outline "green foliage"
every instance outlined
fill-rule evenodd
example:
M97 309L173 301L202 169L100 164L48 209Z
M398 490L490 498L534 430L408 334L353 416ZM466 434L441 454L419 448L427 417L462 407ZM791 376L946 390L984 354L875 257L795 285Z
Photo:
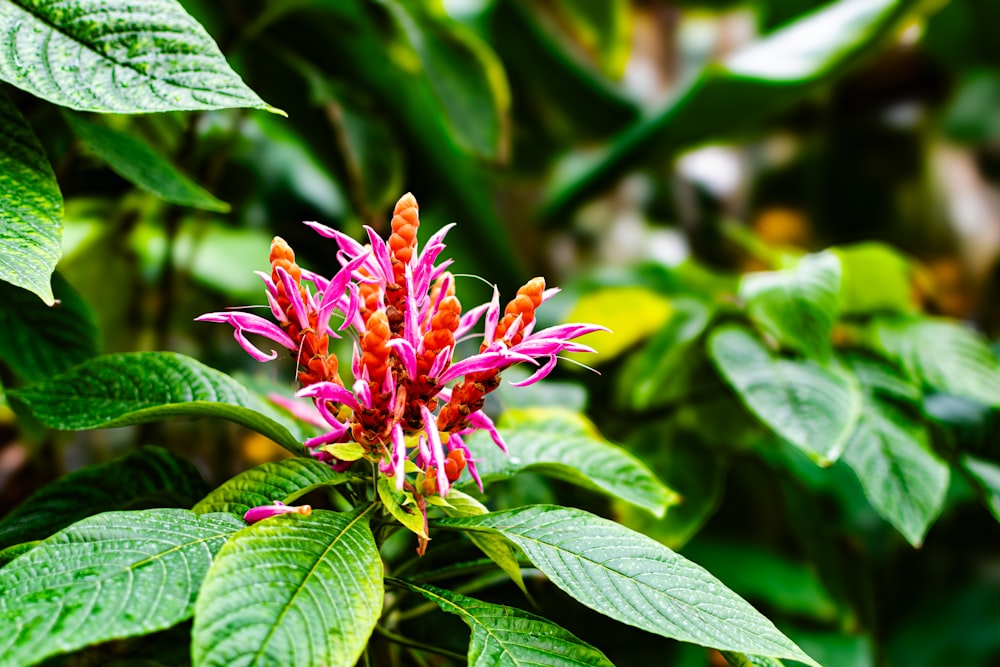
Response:
M230 512L242 515L250 508L278 501L289 504L313 490L325 486L340 484L352 479L348 474L335 472L328 466L317 461L303 458L290 458L281 461L263 464L245 471L228 480L213 490L192 508L197 513Z
M525 664L543 664L555 667L568 666L609 667L613 664L599 651L552 622L516 608L487 603L429 585L420 585L396 579L388 579L389 583L404 587L433 601L444 611L458 616L473 630L468 653L469 664L475 667L496 666L510 667Z
M86 467L68 474L36 492L0 521L0 547L8 547L21 542L43 539L85 517L107 511L130 509L146 506L172 506L188 507L206 492L205 484L196 468L189 462L159 447L143 447L108 463Z
M623 449L602 439L591 424L577 413L557 408L540 408L533 410L508 410L498 427L508 449L507 455L498 450L486 434L480 434L470 443L480 461L477 465L484 482L507 478L521 471L537 472L625 500L660 517L667 507L677 501L676 494L662 484L644 464Z
M662 635L721 649L792 658L811 664L816 664L760 614L704 570L651 539L615 523L578 510L549 506L531 506L503 512L496 512L478 517L443 519L437 525L467 530L495 531L515 543L535 565L559 587L584 604L619 621Z
M217 199L175 168L169 161L140 140L128 134L109 127L88 121L79 116L67 113L63 114L73 131L81 141L113 170L128 181L168 202L213 211L229 211L229 205Z
M25 288L38 296L48 305L52 305L54 301L49 279L61 254L62 212L63 202L55 177L42 149L31 128L11 101L4 90L0 90L0 201L0 280ZM0 12L16 6L6 2Z
M157 352L108 355L94 359L48 381L9 393L11 400L23 404L30 413L51 428L65 430L106 428L145 423L171 417L215 417L229 420L259 431L296 454L301 451L300 441L284 426L274 419L277 415L235 380L190 358L174 353Z
M227 515L197 515L185 510L158 509L139 512L111 512L88 518L50 537L0 570L0 586L6 593L0 601L0 617L8 631L0 641L0 664L13 667L34 664L47 657L111 639L144 634L173 626L191 616L201 583L221 545L241 526L239 521Z
M0 359L21 377L29 381L41 381L99 354L99 336L94 313L82 296L57 272L52 275L52 292L59 305L51 308L43 304L32 292L0 282Z
M5 3L0 10L0 79L44 99L77 110L123 113L249 107L276 111L250 90L230 68L212 38L175 0L156 0L149 2L78 0L68 5L48 5L37 3ZM99 16L114 17L100 21Z
M758 418L779 435L825 464L838 459L860 415L861 403L860 392L854 379L836 366L824 366L814 361L778 358L748 330L734 326L724 326L714 331L709 342L713 362L744 403Z
M382 564L366 519L372 507L345 514L319 511L305 517L297 515L273 518L240 531L225 545L204 584L196 606L192 656L196 665L229 665L234 663L307 664L355 664L381 612L383 595ZM264 571L254 566L262 562L271 566Z

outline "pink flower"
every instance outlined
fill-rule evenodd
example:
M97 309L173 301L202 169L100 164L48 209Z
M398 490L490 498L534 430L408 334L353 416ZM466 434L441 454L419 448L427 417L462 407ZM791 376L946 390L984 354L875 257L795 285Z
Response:
M276 350L265 351L247 339L249 334L263 337L288 351L296 361L300 389L296 396L311 399L316 409L308 415L311 422L325 424L326 432L303 443L311 455L343 471L354 463L340 457L361 456L394 482L395 489L414 495L421 507L423 495L446 495L466 469L481 489L482 482L464 438L483 429L504 452L507 448L483 407L486 395L499 385L501 372L514 364L527 363L535 367L534 373L516 386L537 382L552 372L562 352L594 351L574 339L604 328L588 324L564 324L536 330L536 309L559 291L546 288L543 278L530 280L502 310L496 288L490 301L463 312L447 260L439 261L450 225L433 234L421 248L416 240L419 221L417 202L409 193L396 204L387 240L366 226L367 246L317 222L305 223L322 236L336 241L339 268L330 279L297 266L293 250L277 237L271 247L271 274L260 273L273 320L241 311L207 313L198 320L229 323L239 344L258 362L276 359ZM329 352L329 340L344 335L354 340L350 383L340 379L338 359ZM482 321L483 336L478 353L456 360L456 341L467 336ZM277 504L251 510L254 518L297 510ZM362 447L345 448L341 443L356 443Z

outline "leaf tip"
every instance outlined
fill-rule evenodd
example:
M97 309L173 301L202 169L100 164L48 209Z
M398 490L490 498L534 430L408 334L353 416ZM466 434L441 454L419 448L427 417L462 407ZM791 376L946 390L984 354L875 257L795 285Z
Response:
M281 116L281 117L288 118L288 113L282 109L266 104L260 108L270 113Z

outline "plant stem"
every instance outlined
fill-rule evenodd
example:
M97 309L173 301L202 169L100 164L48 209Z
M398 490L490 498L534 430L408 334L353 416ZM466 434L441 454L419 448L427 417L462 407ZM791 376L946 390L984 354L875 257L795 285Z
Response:
M461 661L467 661L467 656L442 648L423 643L395 633L386 629L380 625L376 625L375 630L378 634L391 641L407 647L444 656Z

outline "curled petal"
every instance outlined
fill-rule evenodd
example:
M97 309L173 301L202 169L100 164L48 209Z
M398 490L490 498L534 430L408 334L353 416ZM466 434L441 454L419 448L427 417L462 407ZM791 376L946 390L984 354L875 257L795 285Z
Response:
M250 313L230 312L214 312L205 314L195 318L196 321L225 322L236 328L234 334L237 341L244 350L254 359L261 362L273 360L277 357L277 353L273 349L268 355L256 347L245 338L244 332L261 335L275 342L292 351L297 351L298 347L296 343L288 334L275 324L259 316Z
M521 387L530 385L542 379L551 373L555 366L558 358L553 354L546 363L538 369L532 375L525 379L517 382L509 383L515 387Z
M322 236L335 239L342 251L351 257L355 257L361 254L366 254L366 248L349 236L335 229L314 221L304 221L304 224L308 226Z
M295 506L289 506L277 501L270 505L265 505L252 508L245 513L244 519L248 524L253 524L265 519L282 514L294 513L309 516L311 513L311 506L307 505Z
M454 334L455 339L459 339L474 327L482 316L490 307L491 303L484 303L462 314L459 325Z
M577 323L567 323L546 328L532 334L532 337L545 338L555 338L567 340L579 337L586 334L600 331L609 332L612 331L605 327L593 324Z
M341 441L342 437L347 431L347 424L340 424L344 428L334 429L318 436L305 440L303 444L306 449L313 450L323 445Z
M515 363L524 362L536 364L533 357L519 353L515 348L507 349L502 347L491 350L472 356L453 364L437 378L438 383L444 384L458 377L471 373L475 373L493 370L501 370Z
M482 410L472 413L469 417L469 423L475 429L485 430L490 436L493 441L504 453L508 453L508 448L491 418L486 415Z
M330 401L336 403L341 403L355 410L360 409L358 398L349 390L342 386L336 383L328 381L322 381L310 385L298 391L295 396L302 397L311 397L317 400L317 407L320 401Z
M415 381L417 378L417 363L416 352L413 345L407 340L402 338L397 338L387 341L386 345L396 351L399 358L402 361L407 374L410 379Z

